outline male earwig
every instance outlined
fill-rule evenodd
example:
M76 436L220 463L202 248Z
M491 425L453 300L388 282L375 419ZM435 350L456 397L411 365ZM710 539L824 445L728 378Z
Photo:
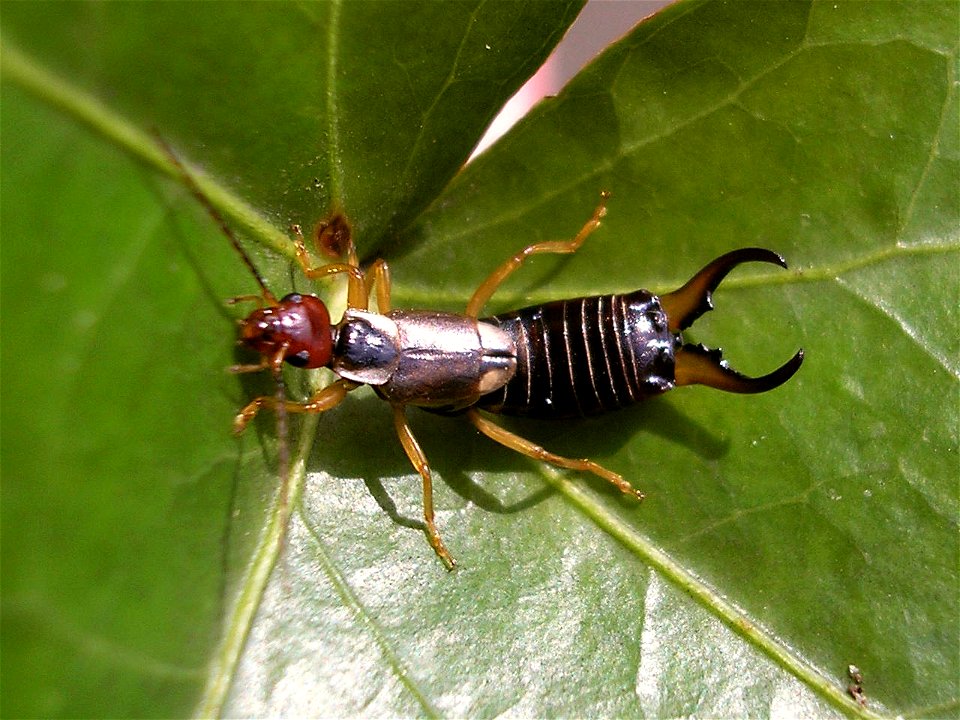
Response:
M366 383L393 406L395 428L405 452L423 480L425 529L431 546L449 569L456 564L442 541L434 521L431 469L406 420L404 407L411 405L446 414L463 412L478 430L497 442L530 457L562 467L594 473L641 500L643 495L621 476L589 460L560 457L503 428L478 411L559 419L589 415L629 405L680 385L700 384L734 393L759 393L775 388L789 379L803 363L802 350L777 370L758 378L749 378L728 367L718 351L683 343L681 332L712 307L712 293L731 269L744 262L765 262L787 267L782 257L769 250L754 248L735 250L712 261L680 289L659 297L643 289L627 294L562 300L480 319L480 310L504 280L534 253L574 253L606 213L606 193L592 216L573 240L538 243L525 248L493 272L477 289L463 314L389 309L390 281L385 261L375 261L368 277L360 272L351 242L348 263L312 267L301 232L295 228L298 261L308 278L347 272L349 284L348 307L339 323L333 325L322 301L311 295L292 294L252 312L242 325L242 341L266 358L264 366L273 367L283 361L302 368L330 367L340 378L304 402L280 401L273 397L257 397L237 414L235 429L241 431L261 408L282 405L287 412L325 412L340 403L348 392ZM369 293L375 285L379 312L368 311Z
M640 500L644 496L620 475L590 460L561 457L501 427L479 411L544 418L564 418L594 414L631 404L681 385L700 384L734 393L758 393L773 389L790 379L803 362L802 350L777 370L758 378L747 377L726 366L718 351L683 343L681 332L712 307L711 294L730 270L743 262L766 262L786 267L784 260L772 251L756 248L738 249L712 261L679 290L658 297L648 291L556 301L480 319L480 312L493 293L531 254L575 252L598 226L606 211L606 192L591 217L572 240L536 243L525 248L501 265L476 289L463 314L390 309L390 281L387 262L377 259L365 274L360 268L345 219L340 216L318 226L315 236L327 255L339 248L348 261L314 267L299 227L293 226L298 263L309 279L344 273L348 281L347 307L339 323L332 324L325 305L318 297L293 293L276 300L229 229L181 165L174 159L189 185L225 231L260 285L261 295L238 298L261 303L241 324L241 343L262 355L260 363L232 367L234 373L270 369L277 377L284 362L300 368L330 368L339 378L300 403L279 395L256 397L237 414L233 428L240 433L262 408L294 413L320 413L334 408L355 388L367 384L392 405L395 429L406 455L423 480L424 531L432 548L449 570L457 564L440 538L434 519L431 468L406 419L407 404L444 414L463 413L482 434L519 453L564 468L593 473ZM378 312L369 311L369 298L375 287Z

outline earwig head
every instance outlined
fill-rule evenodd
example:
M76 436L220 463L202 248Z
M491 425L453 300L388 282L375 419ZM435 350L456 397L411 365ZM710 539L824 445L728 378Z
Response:
M685 344L675 352L675 385L699 384L734 393L759 393L773 389L787 381L799 368L803 360L803 351L799 350L788 362L769 374L756 378L747 377L729 367L722 358L720 350L710 350L701 345ZM739 264L747 262L767 262L786 268L786 261L775 252L760 248L744 248L727 253L711 262L682 287L673 292L660 296L661 305L667 315L669 329L676 334L689 327L702 315L713 308L712 293L728 273Z
M264 355L274 357L280 352L285 361L297 367L312 369L326 366L332 359L333 336L329 314L323 302L316 297L310 295L290 294L281 299L277 304L253 311L241 324L240 340L243 344Z

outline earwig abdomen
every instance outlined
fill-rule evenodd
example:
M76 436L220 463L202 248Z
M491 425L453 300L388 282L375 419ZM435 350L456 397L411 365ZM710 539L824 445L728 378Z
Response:
M667 319L657 296L644 289L629 294L597 296L558 301L526 308L484 319L495 324L512 336L517 347L517 369L511 380L503 388L480 397L477 406L495 413L557 419L593 415L623 407L671 389L674 385L674 351L679 341L677 335L669 330Z

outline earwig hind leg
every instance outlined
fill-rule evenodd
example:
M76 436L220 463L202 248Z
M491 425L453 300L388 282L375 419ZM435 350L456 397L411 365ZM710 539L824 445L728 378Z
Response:
M366 309L366 299L365 278L363 272L355 263L333 263L316 266L306 247L302 230L299 225L294 225L290 228L294 234L297 261L306 277L313 280L340 273L346 273L348 277L348 296L347 301L348 307L355 309Z
M529 255L544 253L568 254L576 251L590 234L599 227L601 218L606 214L606 203L610 194L605 191L601 193L601 200L590 218L573 239L567 240L542 242L527 246L493 271L478 287L468 303L465 314L470 317L477 318L488 300L505 280L521 266Z
M325 412L335 407L343 401L349 391L355 389L358 385L348 380L340 379L316 392L306 402L280 401L274 396L259 396L246 405L236 416L234 420L234 432L239 435L258 413L261 409L265 408L276 411L280 409L281 404L284 411L292 413L320 413Z
M432 476L428 461L411 430L402 405L393 405L393 411L395 428L402 446L411 463L420 475L422 479L423 493L424 529L429 543L448 570L453 570L457 564L455 560L446 548L436 527L434 516L432 485Z
M591 473L611 483L624 493L640 500L644 500L644 494L636 489L620 475L588 459L572 459L557 455L532 442L505 429L484 417L475 409L469 409L466 414L471 423L482 433L499 444L524 455L559 467Z

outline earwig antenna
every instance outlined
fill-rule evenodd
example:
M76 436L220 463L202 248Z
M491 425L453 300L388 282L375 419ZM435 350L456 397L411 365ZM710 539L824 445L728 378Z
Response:
M230 241L255 279L261 289L264 300L271 305L277 305L277 299L268 288L264 279L249 256L240 244L236 236L230 228L221 214L199 187L196 181L165 140L158 132L153 133L168 158L174 165L190 191L194 196L204 207Z
M262 298L268 305L277 306L278 302L250 257L240 244L237 238L221 214L201 189L193 176L179 159L170 146L158 132L154 132L157 141L193 195L202 205L217 224L240 256L261 289ZM275 400L277 408L278 462L278 472L282 479L279 502L285 513L289 498L289 484L290 456L287 442L288 418L285 385L281 368L274 363L273 373L276 384Z

